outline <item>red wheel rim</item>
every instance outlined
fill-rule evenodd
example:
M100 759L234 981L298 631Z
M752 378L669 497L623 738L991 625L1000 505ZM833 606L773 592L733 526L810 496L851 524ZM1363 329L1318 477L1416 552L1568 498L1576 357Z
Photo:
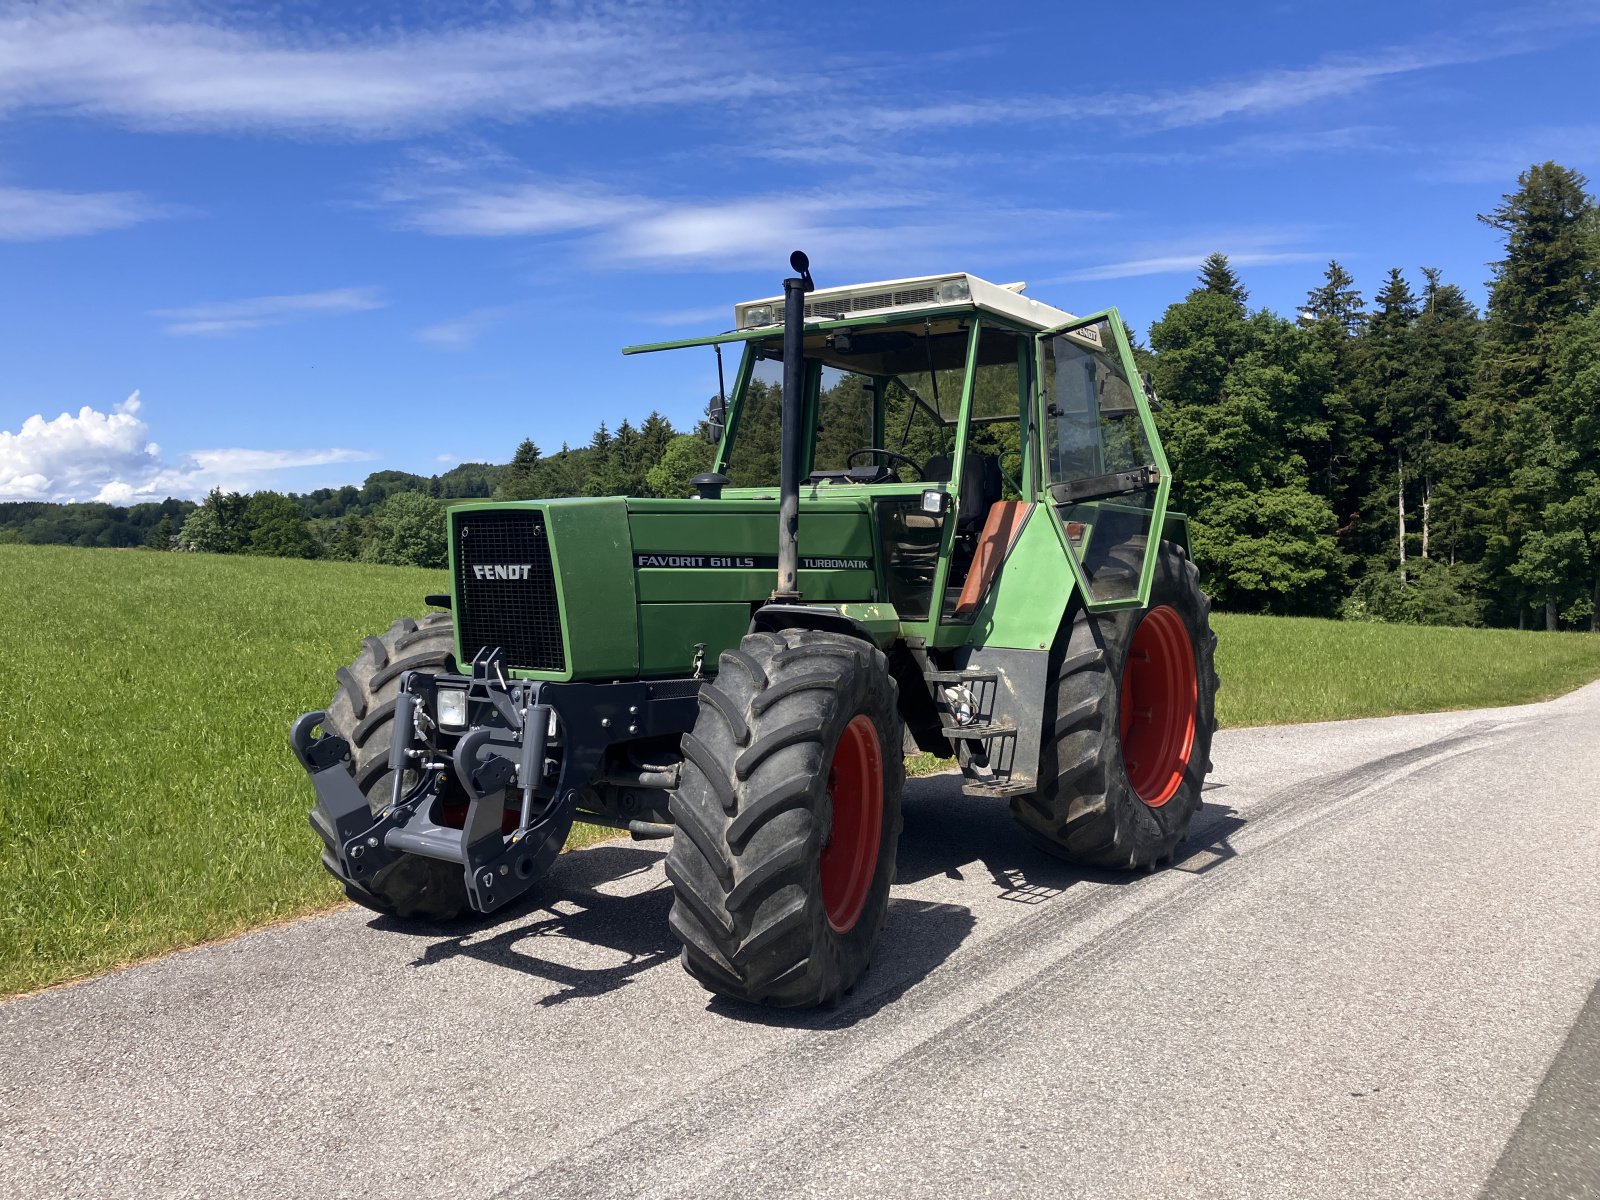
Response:
M882 830L883 794L883 763L876 726L870 717L863 714L851 719L838 742L828 776L828 789L832 799L832 829L821 855L821 889L828 922L835 931L844 934L855 926L865 905L876 871Z
M1135 632L1122 676L1120 706L1120 735L1124 764L1132 788L1146 805L1157 808L1167 803L1181 786L1193 751L1198 693L1197 674L1192 642L1182 617L1170 606L1159 606L1146 613Z

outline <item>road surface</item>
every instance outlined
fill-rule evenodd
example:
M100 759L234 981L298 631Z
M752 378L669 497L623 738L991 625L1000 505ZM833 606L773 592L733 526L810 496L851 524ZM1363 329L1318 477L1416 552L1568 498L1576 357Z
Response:
M951 776L912 782L891 914L875 965L850 999L831 1012L786 1015L710 1001L677 965L659 844L613 843L563 857L535 904L468 928L407 928L354 907L162 959L87 983L0 1004L0 1193L7 1196L648 1197L940 1196L1573 1197L1600 1193L1600 683L1548 704L1510 709L1225 732L1188 850L1173 870L1127 877L1072 870L1027 846L999 803L964 799Z

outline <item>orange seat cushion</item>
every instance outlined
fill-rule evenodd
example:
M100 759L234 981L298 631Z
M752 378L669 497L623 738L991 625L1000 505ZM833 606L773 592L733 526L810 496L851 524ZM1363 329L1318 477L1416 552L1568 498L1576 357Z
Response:
M999 501L992 504L988 512L971 565L967 574L953 614L965 617L975 612L982 598L1019 535L1034 505L1024 501Z

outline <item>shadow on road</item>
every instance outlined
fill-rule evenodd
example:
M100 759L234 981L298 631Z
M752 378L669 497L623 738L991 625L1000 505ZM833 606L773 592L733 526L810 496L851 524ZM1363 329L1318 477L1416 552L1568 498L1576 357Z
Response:
M913 883L938 875L964 881L963 866L976 863L991 880L1000 899L1020 904L1039 904L1061 894L1073 884L1083 882L1125 884L1140 877L1140 873L1079 866L1059 859L1035 844L1012 818L1007 804L961 795L956 776L937 776L924 781L910 781L905 804L905 825L898 856L898 883ZM1236 855L1229 840L1245 822L1232 807L1211 800L1193 818L1188 839L1180 845L1174 867L1199 874Z
M373 929L410 935L427 941L414 966L423 968L461 957L520 972L556 985L536 1003L546 1007L619 989L641 973L677 955L679 947L666 922L672 894L664 880L644 891L616 895L615 884L653 869L663 856L660 852L626 844L605 844L561 857L541 885L507 908L489 915L475 914L447 923L417 923L380 915L369 923ZM576 954L569 946L585 948Z
M543 884L507 909L443 924L373 917L372 929L412 936L425 944L414 964L419 970L461 957L523 973L553 986L536 1003L551 1006L620 989L642 973L677 957L680 946L667 925L672 891L663 879L640 891L625 882L658 870L663 851L625 843L607 843L560 857ZM897 887L941 877L965 884L975 868L999 900L1026 905L1044 904L1078 882L1127 883L1138 874L1078 867L1055 858L1028 841L1004 804L962 796L956 778L940 776L908 783L897 865ZM833 1009L807 1013L767 1010L712 998L709 1005L728 1016L764 1024L814 1028L844 1027L868 1017L903 994L949 958L971 932L976 921L968 906L894 896L872 968L859 991ZM1231 808L1211 802L1198 814L1174 867L1202 874L1235 856L1229 839L1244 822Z

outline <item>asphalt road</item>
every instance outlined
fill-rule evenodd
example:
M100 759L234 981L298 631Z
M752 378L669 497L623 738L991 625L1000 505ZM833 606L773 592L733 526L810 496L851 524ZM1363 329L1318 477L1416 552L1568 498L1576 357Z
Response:
M536 906L467 929L403 928L355 907L167 958L82 985L0 1004L0 1192L7 1196L739 1197L790 1196L1600 1196L1600 683L1549 704L1522 708L1224 733L1187 855L1171 870L1125 878L1074 871L1028 847L999 803L963 799L952 777L912 783L890 920L875 964L855 994L833 1011L789 1016L710 1001L677 965L659 848L618 842L563 857Z

